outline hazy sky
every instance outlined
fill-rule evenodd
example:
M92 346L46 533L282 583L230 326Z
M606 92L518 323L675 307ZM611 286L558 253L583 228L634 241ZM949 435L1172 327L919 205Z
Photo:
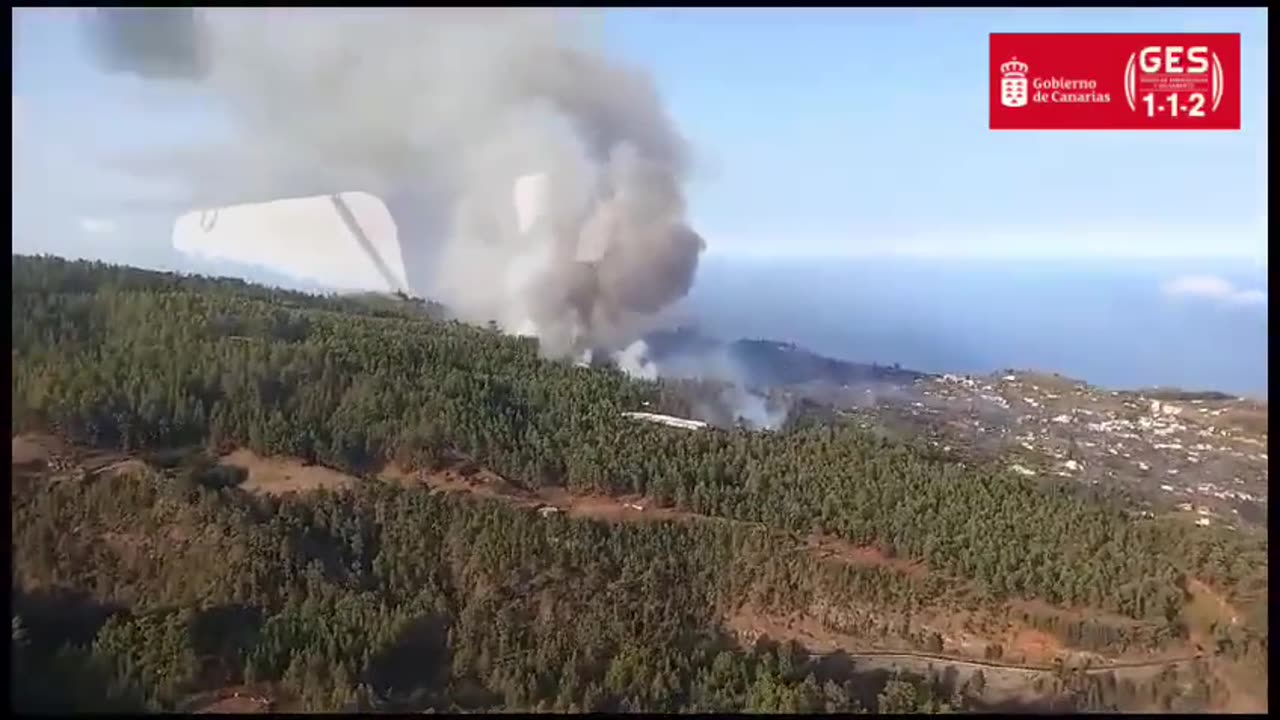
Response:
M823 10L672 10L612 11L604 23L609 47L652 72L678 124L692 141L701 164L691 195L691 215L714 253L803 255L908 253L979 255L1193 255L1251 257L1266 261L1266 10ZM149 115L139 102L141 89L128 78L103 76L89 65L78 27L66 12L14 10L15 250L112 257L165 254L171 217L121 216L109 208L136 185L95 168L94 158L121 148L202 131L207 125L198 104L176 123L173 114ZM994 31L1230 31L1243 33L1243 131L1222 133L991 132L987 128L988 33Z

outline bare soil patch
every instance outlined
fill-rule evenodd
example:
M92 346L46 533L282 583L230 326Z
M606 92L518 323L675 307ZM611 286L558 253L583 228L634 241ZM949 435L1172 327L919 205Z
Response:
M1266 714L1268 710L1268 678L1256 668L1245 667L1236 661L1221 661L1214 663L1215 675L1225 684L1228 698L1217 707L1212 709L1219 712L1234 714L1244 713L1251 714Z
M237 686L206 693L190 701L194 706L190 713L195 714L264 714L273 711L274 702L267 694L244 687Z
M146 471L149 467L145 462L135 459L128 459L112 463L102 468L98 473L104 477L111 478L126 476Z
M1182 612L1188 626L1192 642L1208 651L1213 646L1214 640L1210 629L1215 623L1221 625L1238 624L1242 617L1240 611L1220 593L1204 582L1194 578L1188 578L1187 588L1192 597ZM1252 668L1239 663L1223 659L1214 664L1214 675L1223 682L1227 689L1227 700L1214 710L1226 713L1265 713L1267 709L1267 678L1256 667Z
M221 699L201 708L195 710L193 714L264 714L269 711L268 707L249 698L241 697L229 697Z
M1238 406L1230 407L1221 417L1221 423L1248 434L1265 440L1268 436L1269 428L1269 413L1266 405L1258 406Z
M1208 607L1212 608L1218 622L1234 625L1240 623L1241 613L1218 592L1205 583L1195 578L1188 578L1187 588L1192 595L1193 604L1198 600L1203 601Z
M859 546L834 537L819 535L810 535L806 542L807 547L819 557L825 559L833 559L850 565L887 567L911 575L920 576L929 570L923 561L888 557L880 548L873 546Z
M304 492L323 488L337 490L359 482L358 478L318 465L307 465L295 458L263 458L250 450L241 448L219 459L219 464L239 467L248 471L248 477L240 487L246 491L278 495L294 492Z
M528 493L523 493L497 474L485 469L478 469L473 472L463 472L461 467L457 466L446 467L432 470L410 470L393 463L384 467L378 475L381 479L407 486L421 484L442 492L464 493L492 499L500 499L516 503L529 501Z
M1011 598L1004 600L1013 617L1017 618L1022 611L1032 616L1047 617L1055 617L1062 621L1090 621L1104 624L1119 628L1128 628L1140 625L1135 620L1116 613L1092 608L1061 605L1054 605L1039 599ZM1190 643L1179 642L1168 646L1160 654L1133 649L1112 657L1117 661L1153 659L1163 656L1174 658L1182 658L1194 649ZM1007 639L1010 644L1018 641L1017 632L1012 627L1023 627L1021 620L1016 618L1011 626ZM1035 648L1042 646L1036 636L1027 636L1026 640ZM1056 646L1066 652L1074 652L1066 647L1054 636L1048 635L1055 638ZM1006 643L1006 649L1011 646Z
M724 627L741 640L747 646L764 636L776 641L794 641L813 654L827 654L839 651L853 653L887 649L828 629L815 619L806 615L781 617L761 612L750 605L745 605L725 616Z
M706 519L696 515L658 506L647 499L639 496L612 497L599 495L573 495L560 488L544 490L539 493L538 498L547 504L560 508L573 517L583 517L612 522L632 522Z
M912 645L902 638L893 636L882 638L849 635L828 627L810 613L799 613L783 616L762 611L750 605L745 605L725 614L724 627L749 644L759 637L766 636L776 641L794 641L816 655L841 651L853 655L860 654L907 653L961 661L988 662L980 653L987 642L957 643L952 636L942 653L927 653ZM1013 666L1052 667L1056 660L1070 661L1082 658L1083 654L1073 653L1045 633L1018 627L1000 639L1007 649L1003 658L995 663ZM976 642L978 636L969 634Z
M536 491L529 491L515 486L497 474L484 469L465 475L454 467L425 471L410 471L391 463L380 472L379 478L405 485L424 484L438 491L462 493L484 498L500 500L528 508L553 507L573 517L582 517L613 522L659 521L680 519L693 520L711 520L715 519L661 507L641 496L574 495L559 487L542 488Z
M1006 649L1006 656L1013 660L1021 659L1021 664L1034 665L1052 664L1055 660L1064 656L1065 650L1061 641L1048 633L1030 628L1017 628L1007 638Z
M31 434L22 434L13 437L11 447L11 464L16 466L31 465L45 462L56 452L60 449L60 443L54 438L48 436Z
M109 450L79 448L66 443L59 437L42 433L26 433L13 436L11 444L11 467L33 471L42 467L56 474L78 468L90 474L95 474L111 467L128 463L127 467L118 468L122 473L147 466L142 461L130 459L121 453Z

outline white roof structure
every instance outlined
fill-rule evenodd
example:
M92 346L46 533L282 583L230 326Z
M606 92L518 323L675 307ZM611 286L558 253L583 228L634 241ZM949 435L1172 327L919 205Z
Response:
M176 221L173 231L173 247L184 254L257 266L285 275L340 290L395 292L409 289L395 221L382 200L365 192L347 192L338 194L276 200L187 213Z
M701 421L676 417L662 414L643 412L624 412L624 416L645 421L657 423L683 429L699 429L708 427L708 423Z

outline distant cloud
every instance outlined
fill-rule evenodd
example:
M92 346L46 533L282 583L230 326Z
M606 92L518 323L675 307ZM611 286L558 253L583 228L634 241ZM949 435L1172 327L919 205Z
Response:
M81 228L85 233L94 234L108 234L114 232L116 228L116 224L112 220L101 218L90 218L82 218L79 223Z
M1213 275L1186 275L1165 283L1162 289L1166 295L1192 297L1214 300L1225 304L1246 306L1265 305L1268 295L1264 290L1238 288L1227 279Z

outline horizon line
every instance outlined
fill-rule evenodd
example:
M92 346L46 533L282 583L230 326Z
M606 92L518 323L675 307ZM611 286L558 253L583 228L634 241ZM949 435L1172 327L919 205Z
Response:
M1269 258L1264 254L1244 252L1126 250L1086 251L1053 250L1009 252L942 248L920 248L849 250L817 248L806 249L754 247L744 248L729 248L709 244L703 257L746 259L866 259L903 258L915 259L1046 260L1195 260L1249 262L1265 270Z

